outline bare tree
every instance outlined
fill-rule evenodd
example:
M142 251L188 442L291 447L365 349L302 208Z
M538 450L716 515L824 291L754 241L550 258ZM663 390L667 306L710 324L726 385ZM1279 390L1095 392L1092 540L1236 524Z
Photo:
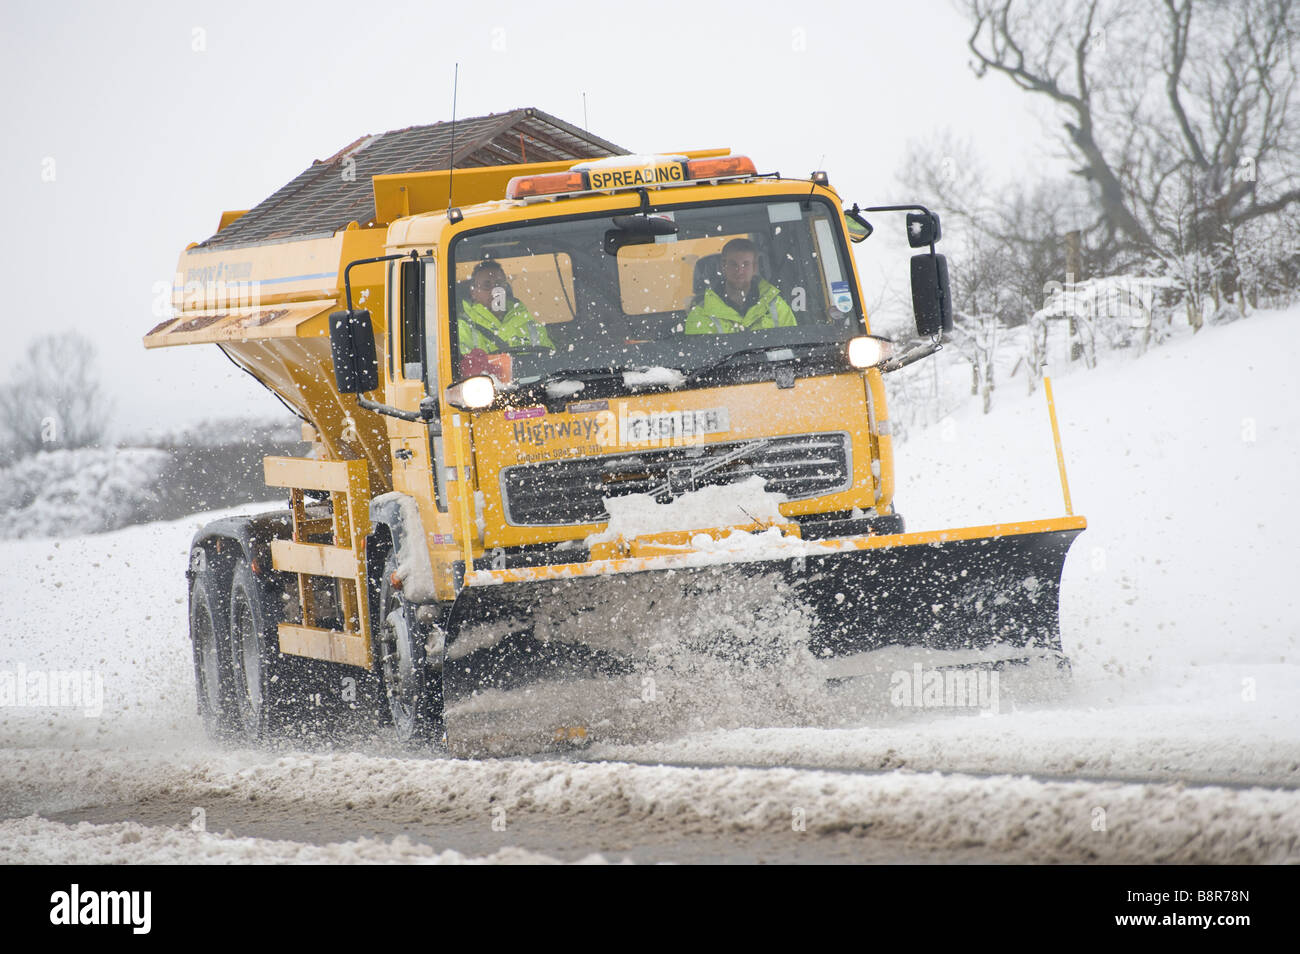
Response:
M1091 211L1087 194L1076 182L1046 179L1001 181L987 171L969 143L953 139L947 132L926 141L912 143L901 178L908 192L918 193L943 214L946 240L952 242L964 270L972 266L984 271L995 267L1001 286L1003 320L1012 326L1022 323L1043 304L1047 283L1068 280L1064 236L1086 225ZM1094 253L1087 264L1091 270L1103 270L1107 264ZM990 275L970 280L984 283L969 288L988 287ZM961 285L954 292L960 296L964 289Z
M15 459L46 449L87 447L101 442L106 434L108 411L95 369L95 349L90 340L75 332L37 337L30 343L24 356L0 390L0 445Z
M927 141L912 143L900 180L909 194L917 194L942 213L953 259L954 351L971 366L971 393L981 395L986 413L990 410L995 382L994 352L1011 339L1000 331L1033 322L1047 302L1051 289L1080 279L1083 275L1068 276L1065 236L1088 214L1088 199L1079 186L1071 181L1000 181L990 175L969 144L943 132ZM1046 355L1047 326L1041 321L1015 336L1027 342L1024 356L1029 390L1036 386Z
M1184 273L1193 259L1189 293L1237 296L1241 263L1238 235L1253 222L1280 214L1300 203L1300 110L1294 100L1297 78L1294 49L1300 31L1300 4L1295 0L1058 0L1030 4L1014 0L964 0L973 26L969 41L977 74L1000 73L1025 91L1053 102L1060 111L1065 149L1092 190L1098 216L1089 230L1093 247L1104 255L1129 253L1179 264Z

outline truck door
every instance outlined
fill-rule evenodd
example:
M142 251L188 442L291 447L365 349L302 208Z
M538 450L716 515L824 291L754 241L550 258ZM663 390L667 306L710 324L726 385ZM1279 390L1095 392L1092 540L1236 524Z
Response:
M403 410L417 410L424 396L441 394L438 354L440 336L435 279L436 262L428 257L416 261L405 259L391 263L389 274L390 371L393 383L392 403ZM422 423L390 419L389 427L394 461L394 489L410 494L418 500L433 499L439 511L447 513L445 452L441 435L430 433L430 428Z

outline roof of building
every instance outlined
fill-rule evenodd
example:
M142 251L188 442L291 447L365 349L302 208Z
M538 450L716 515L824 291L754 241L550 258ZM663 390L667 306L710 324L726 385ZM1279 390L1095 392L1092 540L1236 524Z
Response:
M452 123L443 122L397 130L358 139L328 159L316 161L300 175L201 244L200 248L211 249L330 234L354 221L363 226L374 225L375 206L372 176L420 172L456 168L626 155L629 151L535 108L520 108L509 112L455 121L454 157L452 156Z

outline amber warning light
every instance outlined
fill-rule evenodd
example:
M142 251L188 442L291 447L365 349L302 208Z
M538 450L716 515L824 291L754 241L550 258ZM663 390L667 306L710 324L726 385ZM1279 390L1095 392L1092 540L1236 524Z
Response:
M506 199L523 199L534 197L670 185L690 181L753 176L758 173L751 159L738 156L695 160L659 158L632 164L583 163L567 172L515 177L508 181Z

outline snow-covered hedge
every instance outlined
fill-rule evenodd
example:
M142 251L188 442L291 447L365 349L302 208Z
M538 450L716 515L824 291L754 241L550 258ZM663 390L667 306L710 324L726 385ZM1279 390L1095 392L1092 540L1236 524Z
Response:
M0 470L0 538L59 537L107 531L135 523L152 504L159 481L171 458L166 451L155 449L108 449L53 450L29 456Z
M973 400L982 400L984 413L992 411L996 393L1034 393L1048 364L1056 376L1142 358L1150 349L1197 332L1189 320L1186 299L1169 279L1123 274L1068 284L1048 283L1044 306L1019 325L1005 325L997 313L954 313L954 328L938 354L885 377L895 437L905 440L910 431L940 422ZM1244 317L1236 305L1225 302L1216 312L1207 311L1199 320L1206 327L1225 324Z

